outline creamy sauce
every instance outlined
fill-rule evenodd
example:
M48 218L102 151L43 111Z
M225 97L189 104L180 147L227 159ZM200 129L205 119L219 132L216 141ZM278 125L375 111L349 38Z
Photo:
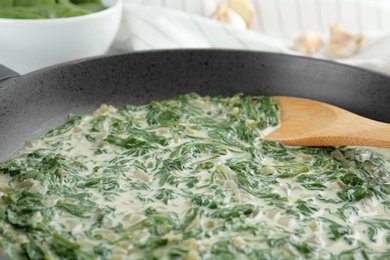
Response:
M242 108L239 98L187 97L186 101L171 100L153 105L118 110L110 106L103 106L92 115L84 115L65 131L52 132L28 144L14 158L23 165L30 161L25 171L34 171L33 167L44 159L26 155L38 150L46 156L60 154L67 162L50 174L62 174L58 184L30 179L20 181L7 174L0 174L0 195L12 194L13 189L41 193L45 198L45 206L53 210L54 216L47 216L42 210L32 214L26 226L35 229L41 222L49 231L40 235L53 238L45 238L43 244L58 243L72 252L72 247L102 259L117 259L142 258L149 254L165 259L176 257L189 259L208 258L229 254L255 259L260 257L283 258L299 257L312 258L328 258L342 254L357 258L363 253L382 256L390 255L390 197L385 191L367 195L371 190L358 194L367 181L389 181L390 149L367 149L360 147L337 149L322 153L328 162L321 166L321 151L306 149L284 148L273 142L268 149L261 139L278 125L269 125L260 131L259 121L239 117L243 110L258 108L257 98L249 108ZM29 239L23 228L18 228L0 218L5 227L11 229L15 237L10 240L3 239L3 251L16 259ZM238 132L227 131L223 134L213 133L211 125L230 120L225 128L232 126ZM61 258L57 251L53 252L35 249L40 254ZM74 197L59 190L61 186L69 191L88 196ZM15 201L7 197L0 205L5 209ZM197 114L188 114L180 110L190 105ZM364 180L359 170L362 166L370 177ZM346 188L355 173L359 176L350 188ZM153 121L152 113L160 113L160 123ZM181 111L180 119L175 117L175 107ZM32 185L21 187L28 180ZM45 166L46 172L55 168ZM167 120L170 115L175 120Z

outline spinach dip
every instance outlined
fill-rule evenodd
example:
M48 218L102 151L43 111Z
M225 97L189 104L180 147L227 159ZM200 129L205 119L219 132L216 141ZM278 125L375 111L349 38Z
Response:
M279 106L271 98L260 96L204 97L191 93L140 106L126 105L119 108L103 105L92 114L70 116L66 123L49 131L41 138L27 142L25 147L10 159L0 164L0 247L2 252L12 259L269 259L390 259L390 157L387 150L352 147L286 147L277 142L263 140L263 136L279 126Z

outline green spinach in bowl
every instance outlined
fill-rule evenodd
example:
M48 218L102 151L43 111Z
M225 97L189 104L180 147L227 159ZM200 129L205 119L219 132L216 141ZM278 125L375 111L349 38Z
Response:
M108 8L102 4L100 0L0 0L0 18L23 19L43 19L64 18L84 15L100 11Z

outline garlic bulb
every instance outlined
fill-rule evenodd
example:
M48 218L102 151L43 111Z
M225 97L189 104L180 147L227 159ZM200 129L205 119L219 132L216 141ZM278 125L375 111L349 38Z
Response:
M228 5L240 15L245 21L247 28L250 28L252 25L254 18L255 14L255 10L253 5L252 4L249 0L229 0L228 3Z
M218 8L211 18L231 25L239 29L247 29L246 24L244 19L235 11L230 7L229 7L227 3L222 3Z
M217 9L211 17L213 19L230 24L237 28L250 28L252 25L255 13L254 8L252 4L249 0L229 0L219 5Z
M302 35L301 35L296 39L292 48L293 50L303 54L309 55L309 56L313 54L319 50L323 45L323 41L321 37L318 33L314 32L309 32Z
M335 24L330 27L330 36L328 46L328 50L329 54L337 58L348 58L354 55L360 51L362 47L363 43L364 37L361 33L354 35L342 30L339 24Z

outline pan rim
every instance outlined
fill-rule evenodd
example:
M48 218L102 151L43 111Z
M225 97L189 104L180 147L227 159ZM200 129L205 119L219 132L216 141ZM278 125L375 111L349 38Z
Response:
M295 55L263 51L249 50L227 49L217 48L213 49L195 48L185 48L181 49L160 49L136 51L132 52L116 54L109 54L93 56L60 63L43 68L18 76L13 77L0 82L0 90L6 86L22 79L24 80L49 71L85 63L108 59L114 59L117 57L123 57L127 56L129 57L139 55L152 55L166 53L166 54L173 53L214 53L243 54L253 54L258 55L260 54L269 56L280 57L287 60L294 60L312 63L329 65L331 66L353 70L359 73L372 74L370 75L381 77L390 81L390 75L351 65L337 62L333 60L329 60L299 55Z

